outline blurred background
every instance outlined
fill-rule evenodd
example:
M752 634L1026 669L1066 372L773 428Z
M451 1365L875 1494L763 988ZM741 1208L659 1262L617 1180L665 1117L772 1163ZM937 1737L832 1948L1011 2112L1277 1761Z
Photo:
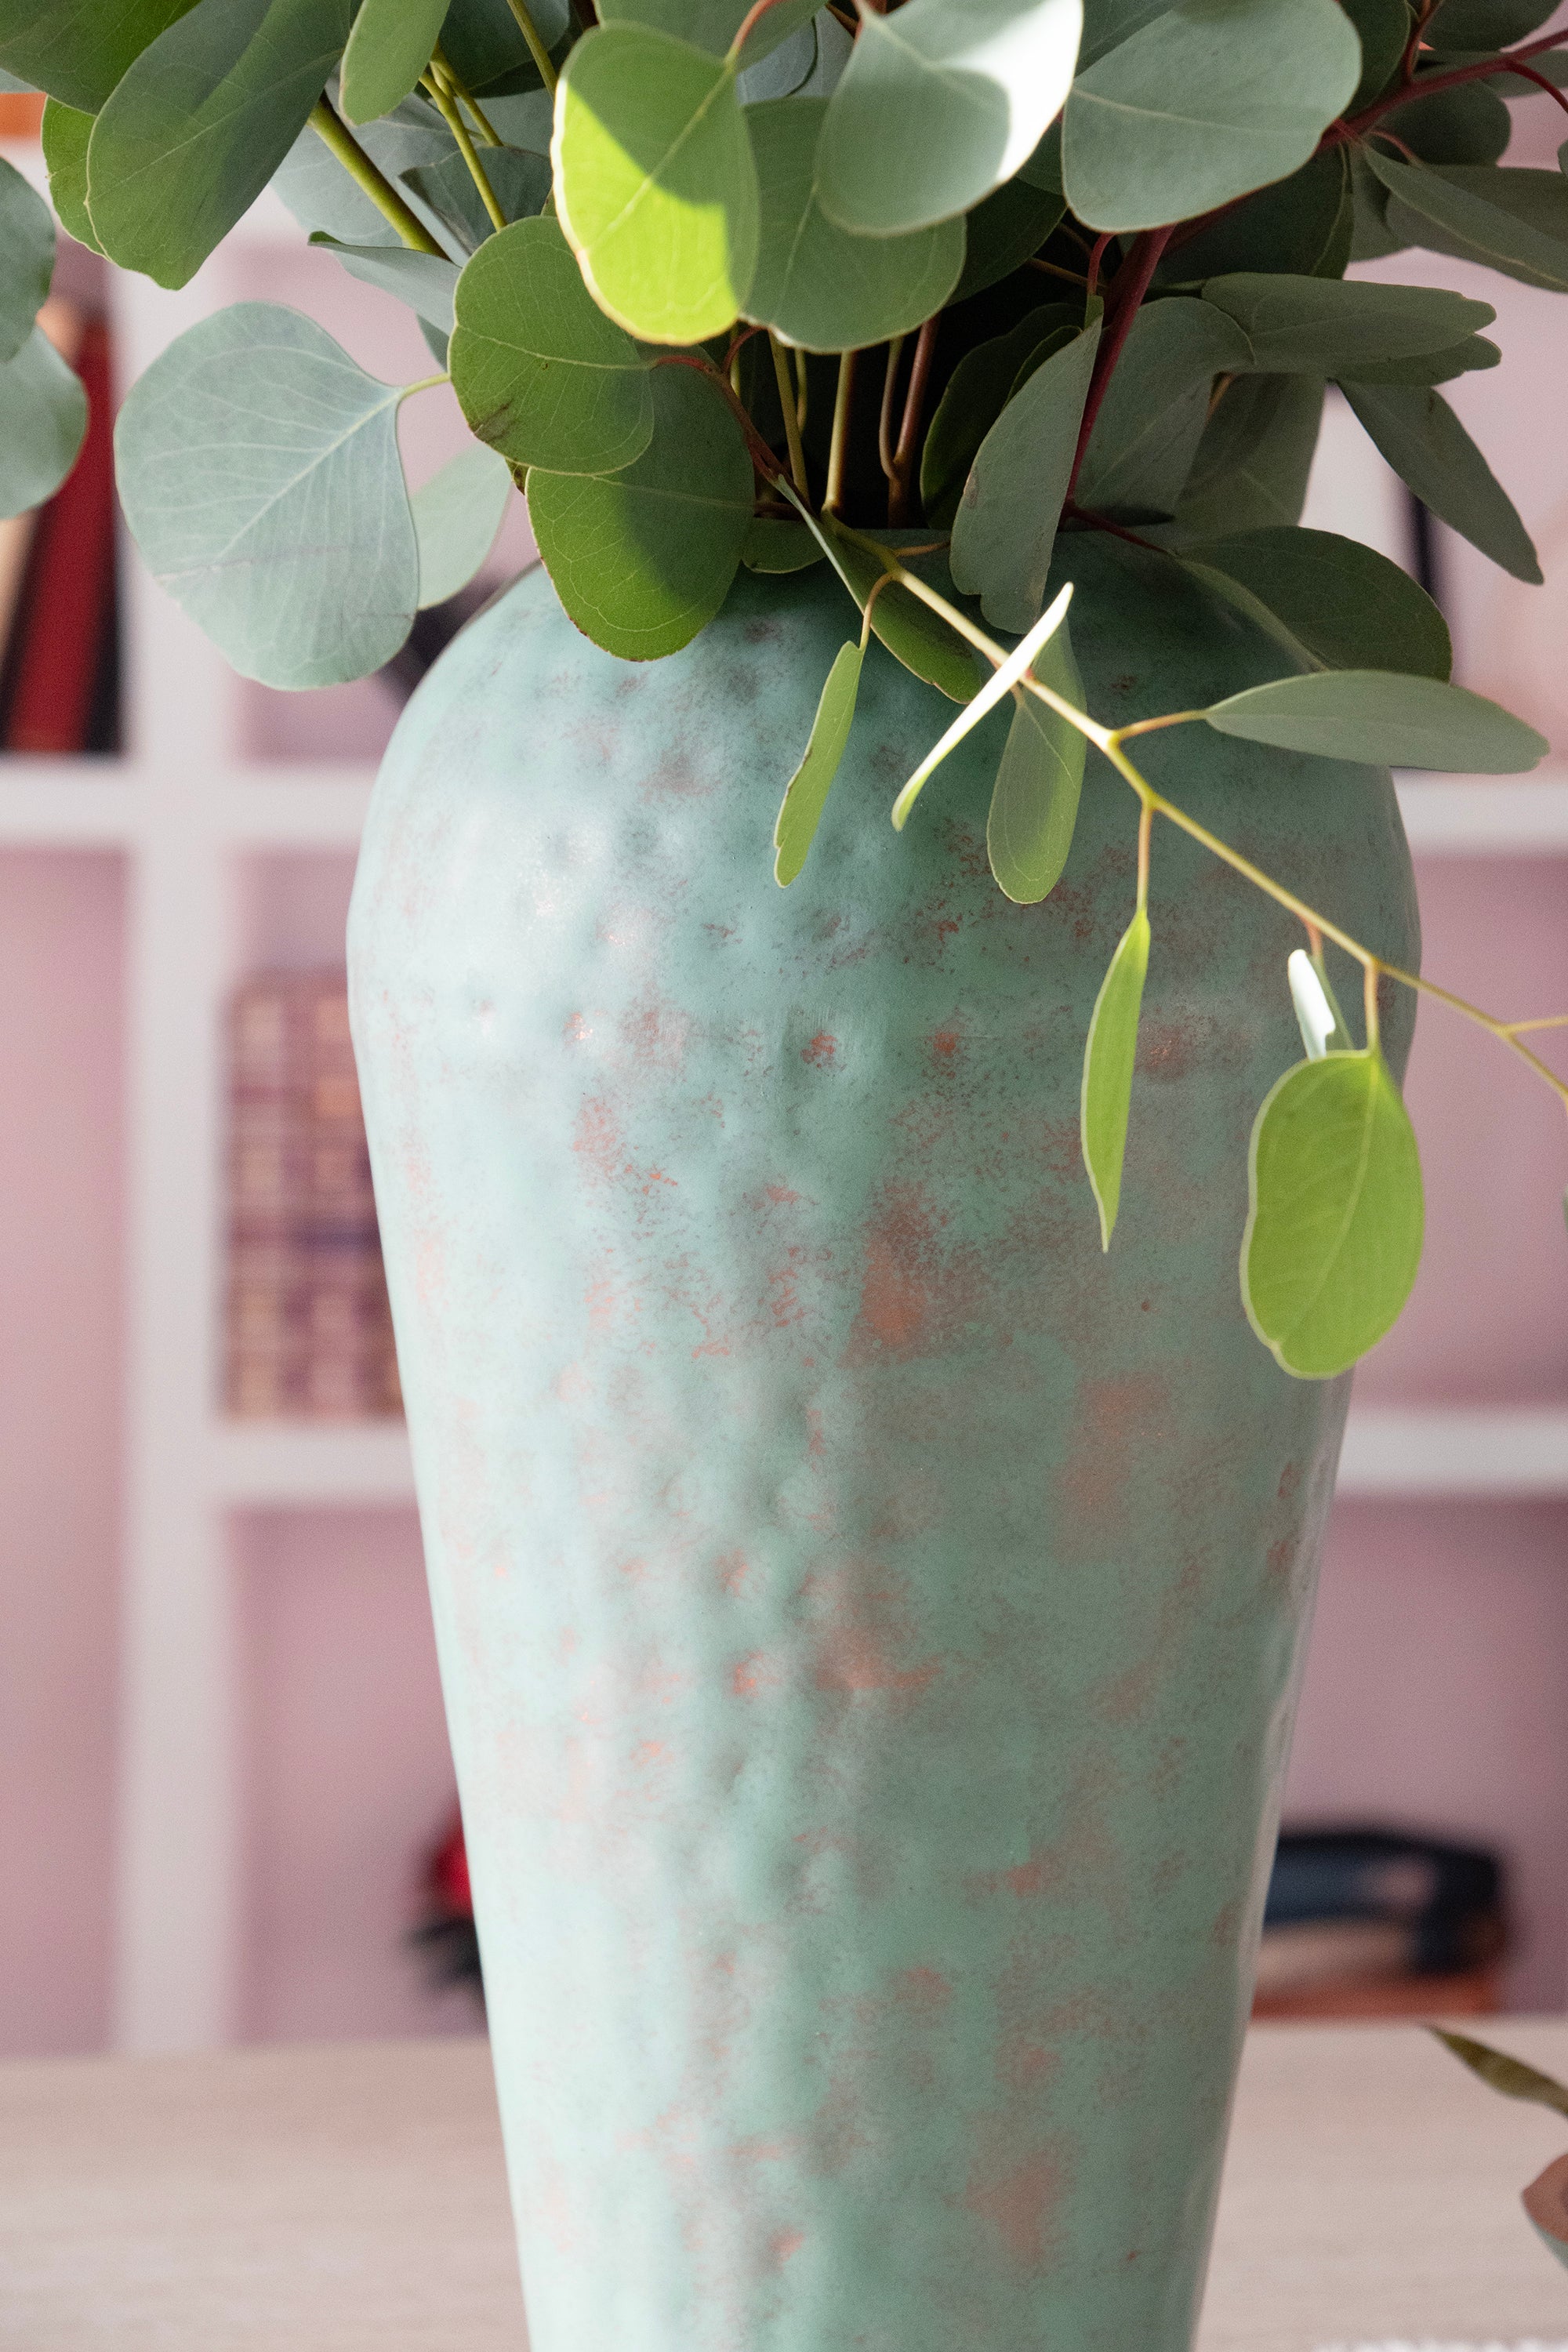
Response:
M286 300L321 320L365 367L405 382L430 365L409 314L342 274L268 196L187 289L171 296L64 247L48 320L95 399L88 451L52 506L0 534L0 1285L10 1339L0 1372L0 2054L465 2032L479 2024L455 1801L344 1013L342 940L356 838L375 761L420 668L461 614L428 614L395 675L298 698L240 682L144 576L115 527L107 433L112 395L196 316L237 298ZM1274 2015L1563 2008L1568 1996L1568 1144L1555 1104L1486 1038L1426 1007L1408 1084L1429 1190L1427 1258L1405 1320L1361 1372L1294 1757L1259 1998ZM1547 586L1520 587L1413 509L1332 393L1306 520L1367 540L1430 581L1454 630L1457 677L1533 720L1555 747L1541 782L1410 786L1429 968L1474 998L1517 1015L1568 1009L1568 457L1556 395L1568 348L1561 298L1413 253L1364 273L1460 287L1497 305L1503 365L1447 387L1538 540ZM449 394L406 404L403 445L416 485L461 443ZM1511 160L1552 166L1565 123L1543 100L1519 106ZM39 178L26 101L5 99L0 152ZM531 553L519 500L480 590L512 576Z

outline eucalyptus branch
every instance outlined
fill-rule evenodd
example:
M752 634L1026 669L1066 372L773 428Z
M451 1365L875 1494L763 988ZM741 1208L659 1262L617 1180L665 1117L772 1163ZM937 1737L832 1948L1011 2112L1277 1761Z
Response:
M840 355L832 425L826 488L821 510L826 514L837 514L843 501L846 461L858 353L850 349Z
M456 100L460 100L473 119L487 144L496 147L504 143L479 103L451 66L438 42L433 52L432 62Z
M498 201L479 157L456 100L437 71L432 70L422 77L422 85L433 100L451 132L493 227L499 230L508 226L506 215Z
M1531 57L1568 46L1568 30L1559 26L1555 31L1541 35L1516 48L1459 67L1439 69L1400 85L1372 102L1357 116L1345 118L1328 127L1319 143L1319 152L1361 137L1384 116L1403 106L1447 89L1519 70Z
M889 342L882 397L879 421L879 457L884 476L891 486L895 479L895 458L892 423L899 368L906 338L900 334Z
M795 487L803 498L809 497L807 472L787 353L777 338L769 329L768 336L784 422L791 472Z
M933 363L940 322L940 313L923 322L917 340L896 452L889 503L889 522L896 525L907 521L914 468L915 451Z
M1100 410L1139 309L1173 231L1170 226L1141 232L1115 276L1107 305L1107 315L1087 395L1067 496L1071 499Z
M545 46L533 22L524 0L507 0L511 13L521 32L546 90L553 96L558 83L558 75Z
M317 101L308 119L331 153L398 233L404 244L412 249L440 256L442 249L348 130L324 97Z

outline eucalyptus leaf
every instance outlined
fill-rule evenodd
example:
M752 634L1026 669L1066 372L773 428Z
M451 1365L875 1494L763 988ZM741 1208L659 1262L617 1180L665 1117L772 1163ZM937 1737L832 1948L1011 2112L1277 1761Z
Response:
M1411 35L1412 22L1406 0L1345 0L1346 9L1356 30L1362 47L1362 77L1346 111L1352 114L1358 112L1385 90L1401 63Z
M449 0L360 0L342 59L340 110L349 123L357 125L389 113L411 93L429 63L447 16Z
M227 308L190 329L156 359L127 394L116 427L117 475L127 520L151 572L245 676L289 688L346 681L383 667L405 639L420 593L415 531L397 448L395 415L403 390L370 376L316 323L279 305L250 302Z
M464 447L413 495L410 502L418 554L420 610L443 603L468 583L482 566L493 545L513 488L510 467L494 451L474 444Z
M1413 168L1368 148L1367 163L1389 192L1387 220L1392 232L1431 249L1482 263L1525 283L1552 290L1568 290L1568 181L1561 173L1487 166Z
M1108 1251L1118 1215L1141 1009L1152 936L1147 913L1140 908L1120 940L1097 997L1086 1041L1080 1095L1080 1131L1083 1158L1099 1211L1103 1251Z
M1065 199L1016 178L994 191L967 218L964 268L950 299L954 303L963 301L1009 275L1035 254L1060 222L1065 211Z
M1176 515L1183 532L1213 533L1298 522L1304 505L1311 464L1319 435L1325 387L1321 381L1303 376L1267 374L1241 378L1229 384L1209 415Z
M990 868L1002 891L1016 904L1034 904L1045 899L1059 879L1071 846L1084 770L1088 739L1033 694L1021 694L998 768L988 816L986 838ZM1066 623L1045 646L1032 666L1035 676L1078 709L1084 709L1083 690Z
M405 188L419 197L449 233L446 241L468 255L497 232L462 154L453 151L437 163L413 168L402 176ZM500 145L478 149L479 163L507 220L513 223L539 215L552 192L552 169L547 155Z
M978 689L974 661L966 643L938 614L900 583L880 590L871 609L871 631L902 666L955 702L967 703ZM825 542L833 563L858 607L863 610L873 587L886 568L868 548L848 538L826 517ZM951 594L952 583L940 555L902 559L941 593ZM880 536L890 546L913 536L924 545L922 535L890 532Z
M1178 0L1078 77L1067 104L1063 137L1064 179L1068 204L1079 218L1098 230L1136 230L1194 217L1294 172L1311 157L1321 133L1349 102L1361 75L1361 45L1338 0Z
M1419 78L1414 87L1417 96L1384 117L1382 126L1423 163L1437 165L1494 165L1510 142L1512 119L1501 94L1485 82L1475 82L1422 94ZM1383 151L1369 145L1369 154Z
M60 357L41 328L35 327L18 352L0 367L0 410L6 426L0 439L0 516L7 517L29 510L52 495L69 472L79 453L88 422L88 403L80 380Z
M635 24L596 26L573 50L558 90L553 159L560 220L597 302L626 331L651 341L690 345L721 331L735 319L750 286L758 256L758 181L732 77L721 63L684 43Z
M163 32L133 62L98 115L88 152L88 210L100 244L112 259L172 289L184 284L268 184L299 135L342 51L352 21L352 0L198 0L198 5Z
M769 325L786 342L820 352L874 345L911 331L940 310L952 296L965 258L965 224L959 218L896 236L853 236L829 220L819 203L816 160L827 100L795 98L747 108L746 115L760 190L760 240L755 271L742 308L746 319Z
M1288 980L1293 1006L1308 1060L1321 1059L1328 1053L1356 1051L1324 969L1321 950L1316 956L1298 948L1287 959Z
M921 482L922 505L928 520L942 529L952 523L963 487L978 449L1017 384L1018 376L1038 352L1042 365L1053 336L1070 341L1077 331L1075 308L1053 303L1030 311L1010 331L975 346L959 361L932 416L922 451Z
M1532 543L1514 507L1490 470L1484 457L1439 394L1432 389L1346 382L1342 387L1346 399L1383 456L1431 511L1516 578L1538 584L1542 576Z
M962 593L979 594L985 618L997 627L1020 635L1031 626L1040 613L1057 530L1070 475L1100 332L1099 311L1086 328L1036 371L990 428L974 459L952 526L951 562L954 582Z
M48 177L50 199L60 222L69 235L90 250L101 252L86 209L87 150L95 118L90 114L66 106L51 98L45 104L41 127L41 145Z
M1172 0L1084 0L1084 25L1079 60L1080 73L1108 52L1120 47L1142 26L1166 12Z
M1251 355L1248 340L1226 311L1203 299L1176 296L1144 305L1135 317L1088 445L1076 496L1086 510L1142 517L1171 515L1178 503L1205 426L1211 385L1216 374L1247 368Z
M56 230L50 209L22 173L0 157L0 247L5 264L0 271L0 363L13 359L31 336L37 313L48 292L55 261Z
M597 13L604 23L632 22L673 36L721 59L727 53L749 12L752 0L604 0ZM746 67L754 67L811 21L821 0L780 0L754 26L742 52Z
M195 0L0 0L0 64L25 87L39 89L74 110L97 113L141 51L195 5Z
M1535 767L1550 747L1537 732L1494 701L1432 677L1363 669L1288 677L1245 690L1208 708L1204 718L1216 731L1290 750L1349 761L1478 773L1517 773Z
M1349 257L1353 213L1348 148L1341 147L1315 154L1295 173L1250 195L1167 253L1158 275L1162 283L1194 284L1217 275L1253 271L1278 271L1300 276L1341 277ZM1404 0L1394 0L1403 14Z
M627 659L655 659L680 649L716 614L729 591L752 520L752 471L744 436L717 389L686 362L672 362L651 371L654 431L647 448L624 471L590 477L532 467L526 480L530 516L539 550L563 604L578 628L606 650Z
M1253 1128L1249 1154L1249 1212L1242 1249L1242 1298L1253 1328L1285 1370L1300 1378L1327 1379L1346 1370L1393 1327L1414 1285L1423 1242L1424 1203L1417 1146L1400 1093L1380 1052L1375 1047L1301 1062L1285 1074L1265 1097Z
M1258 530L1181 546L1182 560L1311 665L1331 669L1393 671L1447 681L1452 667L1452 650L1447 625L1435 603L1407 573L1369 546L1331 533L1296 527Z
M1443 350L1380 362L1364 362L1341 370L1341 379L1364 383L1427 386L1451 380L1465 373L1495 367L1502 357L1498 346L1482 336L1471 335Z
M605 475L628 466L647 450L654 434L654 380L645 358L627 336L595 305L557 223L538 218L513 224L489 240L465 267L457 289L457 325L448 353L455 392L472 431L517 466L542 467L554 474ZM689 412L709 421L706 405Z
M489 100L543 95L538 68L509 0L452 0L442 31L442 50L465 89L482 98L486 112L501 137L513 137L492 111ZM542 44L558 66L575 30L576 20L568 0L529 0L529 13Z
M863 658L861 645L851 639L839 649L825 682L804 758L787 786L775 825L775 882L786 887L802 870L847 744L855 713Z
M1513 45L1527 38L1551 17L1557 0L1445 0L1431 19L1428 36L1434 48L1444 52L1478 50L1489 51Z
M1428 2027L1434 2037L1493 2090L1508 2097L1542 2106L1568 2116L1568 2086L1522 2061L1468 2036L1436 2026Z
M459 274L458 264L447 258L403 247L346 245L318 230L310 236L310 244L331 253L353 277L391 294L444 333L450 334L454 318L454 298Z
M1204 299L1226 311L1241 330L1250 348L1250 366L1264 373L1300 372L1323 377L1341 375L1363 363L1447 349L1496 319L1492 306L1443 289L1246 272L1213 278L1205 284Z
M304 129L275 172L271 185L306 233L322 231L344 245L401 247L398 231L343 169L313 128ZM438 217L410 185L405 174L426 165L437 163L455 152L449 132L433 110L416 99L390 117L364 125L355 133L356 141L386 178L402 185L412 210L437 241L450 241Z
M1074 590L1071 582L1062 587L1047 611L981 685L931 750L919 763L894 802L890 818L895 828L901 830L926 781L966 736L1018 686L1043 648L1063 625Z
M824 550L805 522L761 516L752 520L742 549L742 562L748 569L762 574L784 574L807 569L825 560Z
M907 0L892 15L864 9L852 55L831 100L818 162L820 200L827 215L849 230L878 236L902 234L966 212L1026 164L1066 99L1074 73L1081 26L1081 0L968 0L959 8L947 0Z

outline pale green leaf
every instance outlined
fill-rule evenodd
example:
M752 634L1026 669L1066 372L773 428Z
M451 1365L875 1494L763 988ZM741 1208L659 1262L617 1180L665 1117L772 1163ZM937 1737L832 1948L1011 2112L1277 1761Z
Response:
M978 688L973 658L966 644L939 614L901 584L879 591L872 609L872 632L902 666L954 701L967 703ZM845 538L828 520L825 535L833 562L861 609L884 567L867 549ZM939 556L907 560L907 568L920 572L939 593L950 593L952 584ZM880 535L896 551L900 538L929 544L929 533L890 532Z
M537 544L563 604L576 625L605 649L627 659L655 659L679 650L718 613L729 591L752 520L753 472L743 435L717 389L686 363L666 363L651 371L655 429L647 448L624 471L603 477L561 474L534 467L526 481L530 513Z
M1322 1058L1327 1053L1355 1051L1320 955L1316 959L1305 950L1295 949L1287 959L1288 980L1298 1024L1309 1061Z
M624 23L594 28L573 50L558 89L552 153L559 218L597 302L629 333L658 343L692 344L722 331L737 317L756 268L759 226L757 177L732 76L721 63L686 44L640 26Z
M1052 891L1066 864L1074 834L1088 740L1079 730L1026 691L1020 696L997 772L987 821L987 849L992 873L1005 894L1017 904L1037 904ZM1071 649L1067 625L1047 642L1033 667L1034 676L1078 709L1085 707L1082 686Z
M418 554L420 610L442 603L466 586L485 562L500 529L513 486L511 473L504 459L489 448L469 444L412 495L411 505Z
M893 803L892 824L901 830L926 781L947 756L1016 688L1040 652L1063 625L1073 592L1071 582L1062 587L1051 606L975 691L933 748L918 765Z
M807 569L825 560L824 550L806 525L801 522L761 516L752 520L742 550L742 561L748 569L763 574L783 574Z
M1089 441L1076 494L1079 504L1089 511L1149 518L1174 512L1205 429L1214 377L1248 366L1248 341L1224 310L1203 299L1173 296L1143 306L1135 317Z
M802 870L846 747L855 714L863 656L859 644L852 639L840 647L824 685L804 758L786 788L774 829L775 882L786 887Z
M1000 281L1037 253L1064 216L1065 200L1058 194L1039 190L1018 177L994 191L967 218L964 267L950 300L958 303Z
M447 233L443 242L465 255L473 253L497 232L462 154L452 151L437 163L412 167L403 176L404 189L420 199ZM502 145L477 149L478 158L500 208L510 223L538 216L552 192L552 170L547 155Z
M752 0L604 0L598 11L602 23L634 22L672 36L715 57L725 57L750 10ZM753 68L809 23L821 0L781 0L754 25L742 54L745 67Z
M980 594L984 614L993 625L1019 635L1039 616L1059 518L1070 475L1100 331L1099 311L1083 331L1043 363L1008 404L987 434L974 459L952 525L951 557L953 580L962 593Z
M172 289L184 284L268 183L300 133L342 51L351 23L351 0L202 0L141 53L100 111L89 145L87 205L100 245L117 262Z
M1346 399L1384 457L1429 509L1516 578L1538 584L1542 576L1532 543L1514 507L1490 470L1484 457L1437 391L1425 388L1347 382L1342 386Z
M86 209L87 152L95 119L92 114L68 107L52 98L46 102L41 127L41 146L48 175L50 198L60 223L76 240L94 251L100 251Z
M1526 283L1551 290L1568 290L1568 182L1561 173L1486 165L1418 168L1394 160L1369 144L1366 162L1390 193L1386 215L1390 233L1436 251L1479 262Z
M1185 534L1206 535L1297 522L1303 508L1321 423L1325 387L1320 379L1280 374L1245 377L1230 383L1210 415L1177 509L1177 524Z
M922 505L928 520L942 529L951 524L967 475L984 436L1001 414L1026 367L1029 372L1076 335L1080 312L1066 303L1046 305L1031 311L1012 331L975 346L960 359L932 415L921 456L921 488Z
M331 253L352 276L393 295L429 323L449 335L453 326L455 296L459 272L458 262L402 246L346 245L319 230L310 236L310 244Z
M1443 289L1245 272L1210 279L1204 286L1205 299L1227 313L1243 333L1251 353L1246 364L1263 373L1299 372L1323 377L1341 376L1363 363L1445 350L1496 320L1492 306Z
M31 335L37 312L47 294L55 261L56 228L49 208L16 168L0 157L0 245L4 247L5 268L0 272L0 363L14 358Z
M1215 730L1289 750L1351 761L1465 772L1511 773L1533 769L1550 748L1542 736L1499 705L1470 691L1431 677L1364 670L1322 672L1281 679L1243 691L1210 707L1204 716Z
M1253 1127L1249 1154L1249 1213L1242 1246L1242 1300L1254 1328L1285 1370L1300 1378L1327 1379L1346 1370L1392 1328L1411 1292L1422 1251L1424 1208L1418 1151L1407 1112L1381 1053L1375 1047L1303 1062L1284 1074L1266 1097Z
M557 474L608 474L628 465L647 449L654 431L654 394L647 362L628 337L594 303L557 223L543 218L515 223L489 240L465 267L457 291L457 325L448 353L454 387L472 431L518 466L536 466Z
M1372 548L1333 533L1282 526L1197 541L1183 540L1179 551L1183 562L1312 667L1332 669L1394 671L1446 681L1451 673L1452 651L1447 627L1435 603L1405 572Z
M830 103L819 159L820 198L827 215L847 228L872 235L897 235L963 214L1025 165L1066 99L1076 64L1081 24L1081 0L969 0L960 8L944 0L907 0L894 14L863 11L852 56Z
M1509 2098L1540 2105L1568 2116L1568 2086L1518 2058L1470 2037L1433 2025L1427 2029L1449 2052L1492 2089Z
M1298 170L1313 152L1321 135L1349 100L1361 76L1360 44L1338 0L1179 0L1078 77L1067 106L1062 143L1068 202L1079 218L1097 229L1136 230L1197 216Z
M349 680L380 667L398 650L409 629L420 590L415 533L397 448L395 418L402 390L370 376L316 323L272 303L244 303L199 322L161 354L132 386L121 410L116 431L117 476L127 520L151 572L243 674L277 687L303 688Z
M0 412L5 417L5 431L0 436L0 517L30 510L54 493L74 464L87 426L88 405L81 382L60 357L41 329L36 327L14 357L0 366Z
M74 110L96 113L140 53L172 23L189 11L195 0L0 0L0 65L23 86L38 89Z
M341 65L341 111L349 123L357 125L389 113L414 89L430 59L447 12L448 0L361 0Z
M816 161L826 100L794 98L746 109L760 190L760 241L756 268L742 308L746 319L771 326L784 341L816 352L835 352L882 342L911 331L942 308L954 289L964 259L965 228L961 218L898 236L853 236L828 220L818 200Z
M1099 1211L1103 1250L1108 1252L1118 1214L1142 1002L1152 936L1147 914L1140 908L1119 942L1097 997L1086 1041L1080 1095L1080 1132L1083 1158Z

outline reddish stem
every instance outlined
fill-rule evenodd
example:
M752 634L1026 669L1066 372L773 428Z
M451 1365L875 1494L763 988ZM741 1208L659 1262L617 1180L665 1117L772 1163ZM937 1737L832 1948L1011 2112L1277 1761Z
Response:
M1385 114L1440 90L1521 69L1523 61L1554 47L1568 46L1568 30L1562 28L1540 36L1514 51L1464 66L1431 72L1383 95L1356 116L1331 124L1320 141L1318 152L1359 138Z
M1170 226L1141 232L1115 276L1107 302L1106 319L1086 401L1067 495L1071 502L1082 463L1100 410L1133 321L1172 233Z
M907 521L915 449L932 366L941 314L927 320L920 330L910 375L898 444L894 456L894 472L889 497L889 523L900 526Z
M1511 69L1546 92L1563 111L1568 112L1568 96L1546 77L1529 66L1520 65Z
M731 46L732 54L739 56L757 22L773 7L781 4L781 0L754 0L754 4L744 17Z
M1088 297L1093 298L1098 289L1099 275L1103 256L1114 232L1107 231L1097 236L1090 249L1087 268L1086 286Z

